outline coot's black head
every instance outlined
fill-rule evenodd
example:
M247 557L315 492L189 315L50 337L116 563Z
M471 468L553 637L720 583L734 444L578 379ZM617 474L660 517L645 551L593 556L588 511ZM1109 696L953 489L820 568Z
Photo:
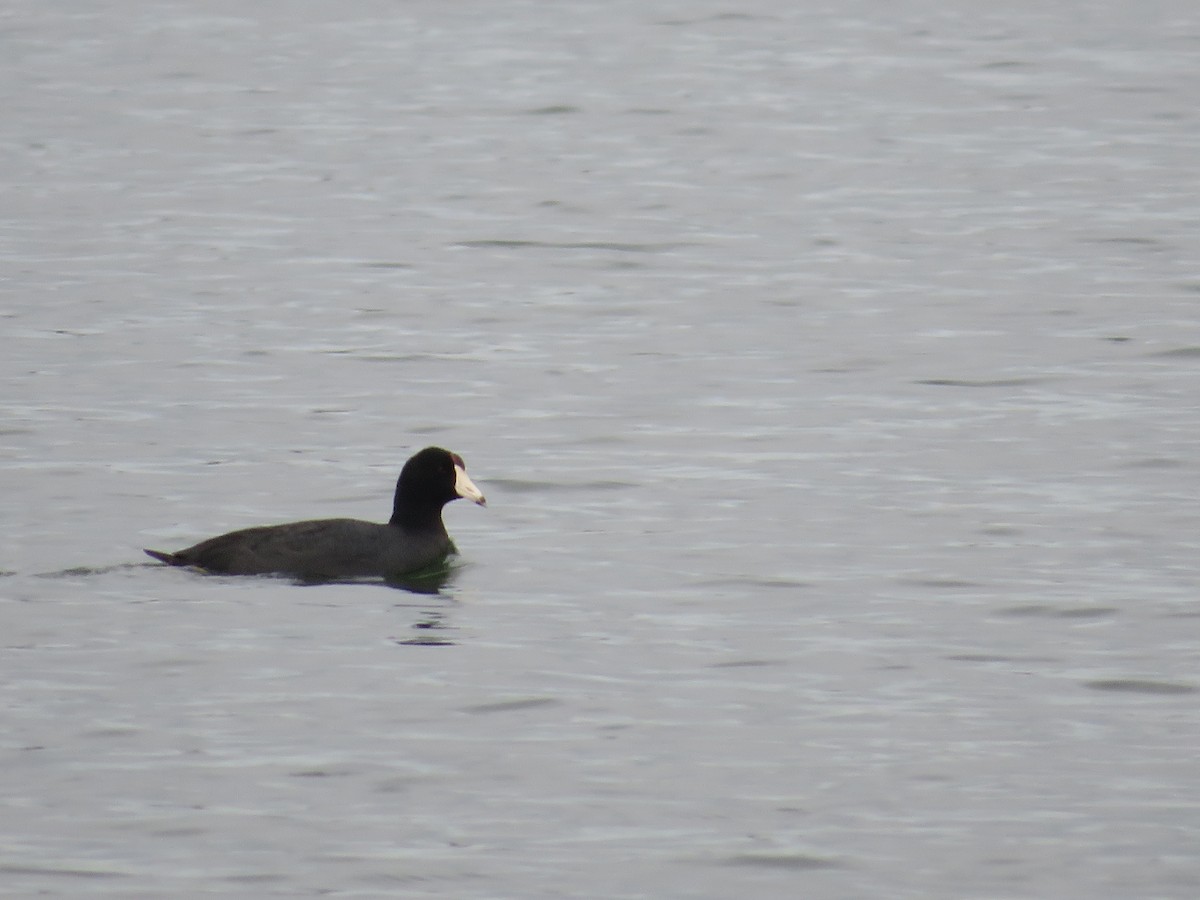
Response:
M467 475L465 464L460 456L438 447L428 447L411 457L404 466L397 483L392 523L397 524L417 524L432 517L440 519L441 508L447 503L462 497L481 505L486 505L485 497Z

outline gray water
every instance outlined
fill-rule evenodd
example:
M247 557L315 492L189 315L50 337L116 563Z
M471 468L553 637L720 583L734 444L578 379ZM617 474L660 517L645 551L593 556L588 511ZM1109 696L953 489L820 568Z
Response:
M0 893L11 896L593 898L1194 898L1200 891L1200 610L1198 560L1200 15L1194 2L680 2L16 2L0 13L2 331L0 589ZM491 506L451 505L445 516L463 554L438 592L211 577L149 564L140 547L174 549L234 527L327 515L385 519L399 465L427 443L461 452Z

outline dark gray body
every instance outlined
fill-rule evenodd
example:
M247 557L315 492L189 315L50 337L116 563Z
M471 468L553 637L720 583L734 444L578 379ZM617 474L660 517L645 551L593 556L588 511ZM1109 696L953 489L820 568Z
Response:
M147 549L147 555L174 566L192 566L214 573L238 575L284 574L311 580L374 577L392 578L418 572L438 564L455 550L440 515L445 504L463 496L483 506L487 501L467 475L462 458L440 447L428 447L408 459L397 481L391 518L386 525L345 518L312 520L243 529L218 536L173 553Z
M313 579L399 576L426 568L444 560L455 548L444 528L406 529L399 525L379 524L353 519L324 519L249 528L217 536L175 553L148 551L154 557L172 565L197 567L213 573L244 575L281 574Z

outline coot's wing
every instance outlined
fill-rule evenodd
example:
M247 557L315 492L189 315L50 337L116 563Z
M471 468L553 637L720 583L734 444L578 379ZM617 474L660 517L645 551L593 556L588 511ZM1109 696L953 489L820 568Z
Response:
M351 519L324 519L249 528L214 537L173 554L146 551L156 558L173 565L194 566L213 573L246 575L261 574L284 574L308 578L378 577L414 571L439 561L453 548L444 532L412 533L396 527Z
M214 537L173 554L154 555L173 565L192 565L217 574L251 574L338 575L370 554L375 530L386 527L348 519L307 520L275 526L262 526L239 530Z

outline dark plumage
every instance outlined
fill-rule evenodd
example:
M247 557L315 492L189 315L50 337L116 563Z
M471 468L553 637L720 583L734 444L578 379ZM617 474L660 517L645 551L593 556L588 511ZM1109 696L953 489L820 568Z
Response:
M220 535L174 553L145 549L146 554L172 566L194 566L213 573L245 575L282 574L308 579L371 577L392 577L419 571L442 561L454 548L440 515L445 504L462 496L484 506L485 498L467 476L462 458L441 448L429 447L417 453L406 462L397 482L392 517L386 525L346 518L303 521L279 525L254 527Z

